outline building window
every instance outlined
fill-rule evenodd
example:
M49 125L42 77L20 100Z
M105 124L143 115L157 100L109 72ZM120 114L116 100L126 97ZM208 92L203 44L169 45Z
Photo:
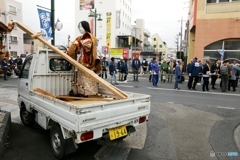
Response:
M16 43L18 42L18 40L16 36L10 36L10 38L11 42Z
M156 38L152 39L155 41L156 41Z
M159 48L162 48L162 45L159 45Z
M209 58L211 61L211 63L214 63L214 60L219 59L221 59L221 55L219 53L220 50L223 49L224 49L224 55L223 60L229 60L236 59L240 64L240 39L227 39L223 41L217 41L209 45L204 48L204 57Z
M219 0L219 2L229 2L231 0Z
M11 56L15 58L17 58L17 51L10 51Z
M16 7L9 5L9 13L16 14L17 12Z
M240 1L240 0L207 0L207 3L215 3L228 2Z
M207 0L207 3L216 3L216 0Z
M156 48L156 45L153 45L154 48Z

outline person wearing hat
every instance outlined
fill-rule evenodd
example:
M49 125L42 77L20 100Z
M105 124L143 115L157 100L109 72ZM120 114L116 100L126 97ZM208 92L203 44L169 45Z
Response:
M70 46L67 52L68 55L87 68L97 74L100 74L102 70L102 65L100 59L97 54L97 38L91 34L90 27L89 23L86 21L83 21L79 22L78 27L80 34ZM72 89L74 94L81 96L96 95L98 92L98 83L89 77L83 72L80 70L76 69L76 71L74 75L74 82L72 85ZM85 86L83 87L78 87L80 86Z
M8 64L7 61L8 57L3 57L5 58L1 61L1 65L3 70L4 76L4 80L8 81L6 80L8 80L7 77Z

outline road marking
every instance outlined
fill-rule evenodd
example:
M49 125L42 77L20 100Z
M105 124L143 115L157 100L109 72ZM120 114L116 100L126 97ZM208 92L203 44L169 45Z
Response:
M151 87L147 87L148 89L163 90L169 91L184 92L194 93L207 94L221 95L236 96L240 96L240 94L231 94L228 92L221 93L213 92L204 92L200 91L186 90L180 90L182 89L178 90L174 89L161 88Z
M216 108L223 109L228 109L235 110L235 108L227 107L216 106L218 107Z
M168 102L166 103L173 104L174 104L174 102Z
M134 86L122 85L118 85L116 86L124 87L133 88Z

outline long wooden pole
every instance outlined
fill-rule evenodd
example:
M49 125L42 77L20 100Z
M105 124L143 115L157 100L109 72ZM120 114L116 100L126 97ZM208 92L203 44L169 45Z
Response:
M55 52L65 59L70 63L76 67L88 76L98 82L104 87L114 94L115 95L120 99L125 99L128 97L127 94L122 91L104 80L101 78L99 76L82 65L75 60L73 59L65 53L60 50L56 47L52 45L48 42L40 35L38 34L33 30L28 27L22 23L18 22L13 22L16 23L18 27L31 36L37 39L46 45Z

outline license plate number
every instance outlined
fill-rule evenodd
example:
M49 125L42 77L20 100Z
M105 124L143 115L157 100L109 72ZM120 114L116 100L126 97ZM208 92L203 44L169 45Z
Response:
M127 135L128 134L127 131L126 126L119 126L121 127L117 127L115 128L109 129L109 134L110 140L113 140Z

